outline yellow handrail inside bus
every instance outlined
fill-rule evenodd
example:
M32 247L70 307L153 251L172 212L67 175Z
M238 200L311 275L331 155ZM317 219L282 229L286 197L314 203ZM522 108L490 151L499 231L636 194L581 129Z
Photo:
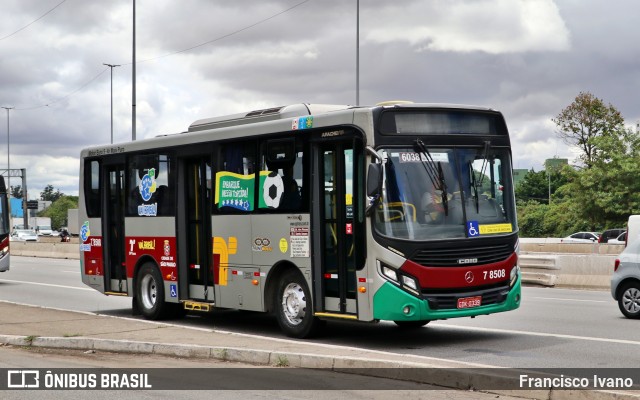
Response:
M412 215L412 220L414 223L417 219L417 215L416 208L413 204L404 202L391 202L382 204L380 204L381 212L391 212L399 215L389 218L389 221L392 221L396 219L403 219L405 216L404 209L407 208ZM397 207L402 209L392 209ZM386 206L386 210L382 207Z

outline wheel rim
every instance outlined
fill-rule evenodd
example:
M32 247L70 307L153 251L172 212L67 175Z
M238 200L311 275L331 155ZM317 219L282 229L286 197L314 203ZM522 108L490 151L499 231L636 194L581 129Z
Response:
M623 295L622 302L624 309L628 312L634 314L640 312L640 290L636 288L630 288L625 291Z
M283 313L288 322L293 325L299 325L305 317L306 311L306 299L303 288L298 283L291 283L283 290L282 301L281 305Z
M155 306L157 298L157 284L154 278L150 274L146 274L142 279L141 286L141 292L142 300L143 304L146 309L151 309Z

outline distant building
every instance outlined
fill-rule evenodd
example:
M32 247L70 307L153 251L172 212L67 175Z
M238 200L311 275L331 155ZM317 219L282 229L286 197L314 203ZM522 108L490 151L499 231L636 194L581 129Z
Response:
M562 158L557 158L553 157L555 158L547 159L545 161L545 170L552 170L556 171L561 169L564 165L568 165L568 159Z
M524 180L525 177L529 171L528 169L515 169L513 170L513 174L514 190L518 186L520 182Z

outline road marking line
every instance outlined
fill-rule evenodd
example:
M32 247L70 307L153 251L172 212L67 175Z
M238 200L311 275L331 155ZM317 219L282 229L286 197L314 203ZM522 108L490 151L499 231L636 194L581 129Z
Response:
M43 283L24 281L14 280L0 279L0 282L15 283L19 283L36 285L45 286L56 287L60 288L71 289L87 291L95 291L95 289L89 288L60 285Z
M585 302L604 303L610 303L610 301L596 300L575 299L562 298L544 297L529 297L533 299L554 300L568 301L581 302Z
M438 327L443 327L464 330L469 330L481 332L502 333L506 333L524 335L544 337L550 337L568 339L572 339L588 341L602 342L622 344L640 345L640 341L636 341L621 339L614 339L593 337L561 334L538 332L522 331L502 329L463 326L444 324Z

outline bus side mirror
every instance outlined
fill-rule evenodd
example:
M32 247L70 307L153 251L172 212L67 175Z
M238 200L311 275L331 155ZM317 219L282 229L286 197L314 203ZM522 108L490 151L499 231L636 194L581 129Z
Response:
M367 176L367 195L369 198L369 203L366 208L366 215L370 215L372 211L379 202L381 197L382 180L383 176L382 165L383 164L373 163L369 164Z

